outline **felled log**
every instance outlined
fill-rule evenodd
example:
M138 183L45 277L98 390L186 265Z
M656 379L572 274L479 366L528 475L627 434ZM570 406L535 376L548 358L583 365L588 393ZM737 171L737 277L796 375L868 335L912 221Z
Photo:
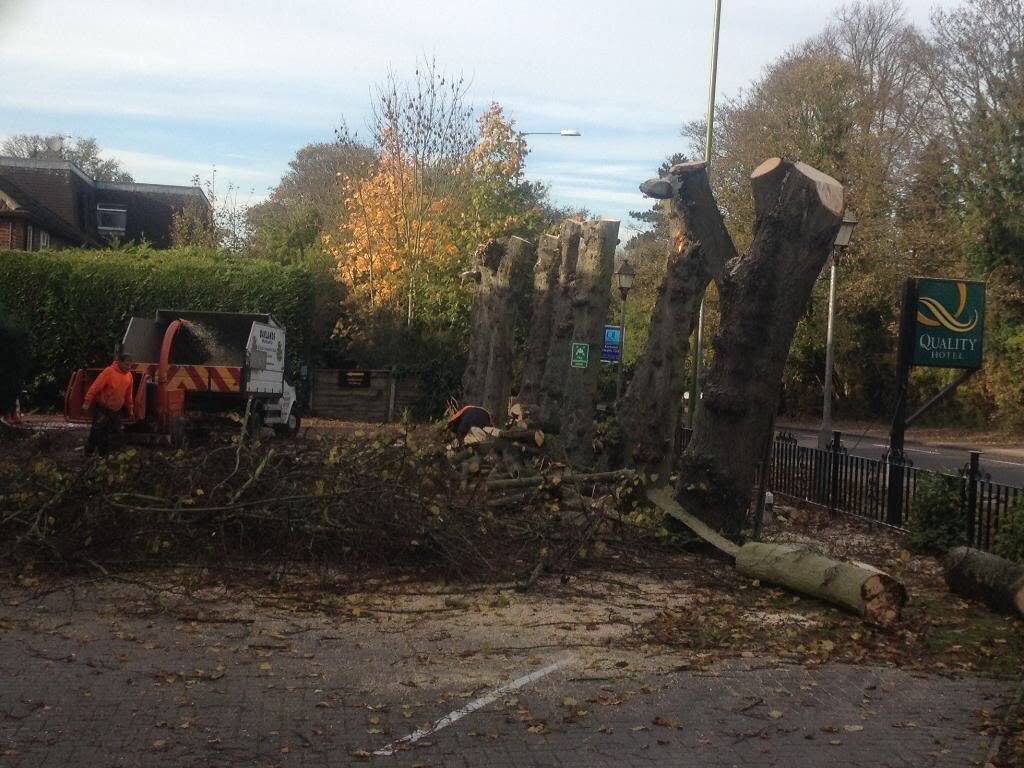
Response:
M959 595L978 600L1001 612L1024 615L1024 566L992 554L975 549L961 546L949 550L944 561L944 574L946 583L950 590Z
M646 496L663 511L686 525L696 534L720 551L733 558L736 569L746 577L778 585L799 593L820 599L859 614L870 623L887 626L899 621L902 607L907 601L907 592L903 585L883 572L867 564L837 560L805 546L751 542L738 546L683 509L665 490L650 490Z
M534 487L549 484L574 484L616 481L633 477L635 473L631 470L617 470L617 471L577 474L566 473L566 474L541 475L508 479L492 480L487 482L486 487L490 490L502 490L506 489Z
M735 562L737 570L746 577L772 583L802 594L813 596L844 608L860 615L870 623L887 626L899 621L901 610L907 599L906 591L902 584L878 569L861 563L839 561L806 546L791 544L779 544L748 542L739 548Z
M699 403L694 433L681 460L677 498L685 508L691 509L714 528L728 532L739 531L750 503L755 473L779 403L783 370L797 324L805 312L812 289L828 256L843 217L844 192L840 182L802 163L770 158L753 171L751 181L756 217L749 251L731 260L725 240L717 247L726 248L727 265L719 282L722 320L714 342L715 356L703 379L703 397ZM701 245L710 249L710 240Z

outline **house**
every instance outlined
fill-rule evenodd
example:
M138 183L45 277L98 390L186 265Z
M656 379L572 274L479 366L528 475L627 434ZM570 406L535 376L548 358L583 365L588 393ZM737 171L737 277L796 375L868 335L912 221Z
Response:
M26 159L0 156L0 249L37 250L48 248L101 246L115 240L121 242L147 241L156 248L170 247L173 213L195 206L206 216L212 217L211 205L202 190L196 187L134 183L117 183L96 181L73 163L65 160L40 158Z

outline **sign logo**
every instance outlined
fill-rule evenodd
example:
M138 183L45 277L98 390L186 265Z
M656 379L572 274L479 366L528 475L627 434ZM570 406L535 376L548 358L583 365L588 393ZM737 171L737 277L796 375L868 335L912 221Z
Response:
M920 366L959 368L980 368L982 363L983 332L985 301L985 287L983 283L922 278L917 280L917 302L914 327L913 364Z
M976 308L968 322L961 322L960 319L966 307L968 292L966 282L957 282L958 304L955 313L951 313L939 300L928 296L919 296L919 308L917 314L917 321L925 326L934 327L942 327L955 333L968 333L976 327L979 320L978 312ZM927 312L922 312L920 308L924 308Z
M588 367L589 359L589 344L583 343L572 343L571 350L571 367L584 369Z

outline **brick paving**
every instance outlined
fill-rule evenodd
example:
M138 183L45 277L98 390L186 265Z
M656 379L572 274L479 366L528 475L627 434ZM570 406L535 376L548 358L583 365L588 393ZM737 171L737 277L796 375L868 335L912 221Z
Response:
M81 589L26 602L21 594L0 592L0 766L339 766L358 764L389 766L807 766L964 766L980 764L986 750L979 710L999 710L1013 693L1014 681L928 675L887 668L831 664L812 669L754 658L701 671L673 669L673 658L654 659L654 651L627 654L541 642L516 627L505 627L500 638L511 650L489 653L458 652L461 640L485 620L473 618L463 633L448 615L340 622L329 616L265 607L186 615L146 598L105 589ZM421 740L415 747L391 756L364 757L508 681L570 655L574 662Z

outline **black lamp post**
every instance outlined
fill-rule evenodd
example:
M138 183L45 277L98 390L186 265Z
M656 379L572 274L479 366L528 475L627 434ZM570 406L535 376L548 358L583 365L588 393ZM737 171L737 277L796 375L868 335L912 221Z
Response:
M621 399L624 356L624 349L626 334L626 303L628 292L632 287L635 275L635 269L629 264L628 259L624 258L615 274L616 283L619 290L622 303L621 310L621 333L616 390L616 402Z

